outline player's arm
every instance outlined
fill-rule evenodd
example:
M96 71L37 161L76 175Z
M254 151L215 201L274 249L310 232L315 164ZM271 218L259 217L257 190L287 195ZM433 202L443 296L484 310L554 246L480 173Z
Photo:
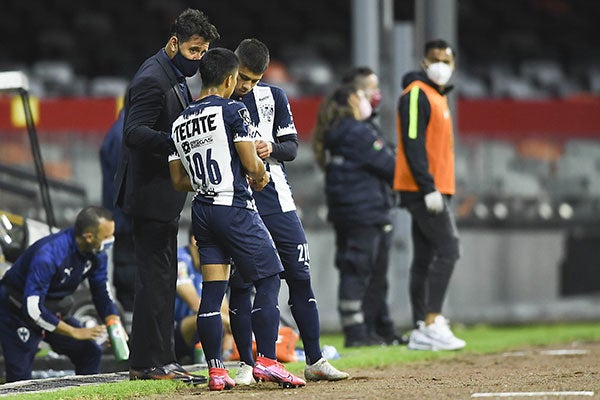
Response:
M91 328L78 328L70 325L62 321L52 312L45 307L43 303L49 288L55 269L52 259L52 252L44 248L39 250L37 254L32 259L29 272L27 276L24 291L24 299L23 310L26 317L32 322L41 328L49 332L53 332L81 340L95 339L103 335L105 331L105 326L98 326Z
M281 162L287 162L292 161L297 157L298 146L297 131L294 123L290 105L287 97L284 91L278 88L273 88L273 94L275 103L274 130L275 143L270 143L271 147L269 156ZM264 159L266 157L260 157Z
M180 159L176 159L169 162L169 167L171 179L174 188L178 191L182 191L193 192L194 190L192 186L191 181Z
M106 329L105 325L98 325L91 328L78 328L70 325L60 320L53 333L55 333L71 337L78 340L93 340L101 338L106 333Z
M236 141L234 145L243 166L251 180L251 186L253 190L259 191L266 186L270 178L269 174L266 170L263 162L257 155L254 142L250 141Z

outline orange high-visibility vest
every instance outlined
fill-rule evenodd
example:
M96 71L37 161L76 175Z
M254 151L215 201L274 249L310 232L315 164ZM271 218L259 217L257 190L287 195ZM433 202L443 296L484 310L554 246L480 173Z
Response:
M436 189L442 193L451 195L455 194L455 177L454 146L452 120L446 96L441 94L434 88L421 81L414 81L404 89L403 95L416 88L411 96L417 95L416 90L423 91L429 101L431 110L429 122L425 131L426 138L425 144L429 167L429 171L433 178ZM418 192L419 188L407 163L402 138L400 115L398 115L397 122L398 141L397 150L397 157L394 181L394 189L398 191L405 191ZM415 120L408 123L417 123L418 106L415 100L414 106L416 110L411 110L411 115Z

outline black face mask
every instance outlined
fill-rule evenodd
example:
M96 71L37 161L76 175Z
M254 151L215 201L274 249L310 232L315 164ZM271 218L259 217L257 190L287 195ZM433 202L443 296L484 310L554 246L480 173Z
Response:
M198 72L200 60L192 60L188 59L182 55L179 49L172 60L173 63L184 76L188 77L192 77Z

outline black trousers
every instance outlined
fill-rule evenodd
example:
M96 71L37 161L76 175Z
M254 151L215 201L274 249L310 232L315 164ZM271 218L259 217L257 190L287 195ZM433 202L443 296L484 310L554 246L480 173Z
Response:
M131 336L130 341L130 367L138 369L162 366L176 361L174 346L174 307L176 291L177 267L177 239L179 218L166 222L133 217L133 229L137 268L136 283Z
M413 258L410 271L410 297L414 324L425 319L426 313L441 313L449 282L456 262L460 255L458 233L454 217L448 206L448 202L445 198L446 203L443 212L436 214L429 213L423 201L416 201L406 206L412 218L411 229L413 248Z
M389 314L387 299L389 285L388 280L389 254L392 237L392 226L388 224L369 226L336 226L336 266L340 274L340 281L338 291L338 308L343 328L347 332L356 332L359 336L369 331L385 336L389 335L394 332L393 322ZM364 329L352 329L358 325L363 325Z
M115 242L113 248L113 284L115 288L117 300L120 302L125 311L133 311L135 291L136 260L133 236L131 231L124 233L115 233Z

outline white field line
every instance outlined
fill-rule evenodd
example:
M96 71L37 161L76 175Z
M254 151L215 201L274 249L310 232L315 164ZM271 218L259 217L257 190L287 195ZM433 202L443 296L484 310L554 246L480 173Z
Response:
M475 393L471 395L471 398L478 398L501 397L529 397L552 396L591 396L595 395L593 391L558 391L556 392L517 392L479 393Z
M557 356L564 355L579 355L588 354L590 350L580 349L558 349L556 350L552 350L540 351L540 354L547 355Z
M555 350L547 350L539 351L539 354L544 355L556 356L569 355L581 355L588 354L590 350L582 349L557 349ZM530 351L514 351L512 352L506 352L502 353L502 356L509 357L522 357L534 354Z

